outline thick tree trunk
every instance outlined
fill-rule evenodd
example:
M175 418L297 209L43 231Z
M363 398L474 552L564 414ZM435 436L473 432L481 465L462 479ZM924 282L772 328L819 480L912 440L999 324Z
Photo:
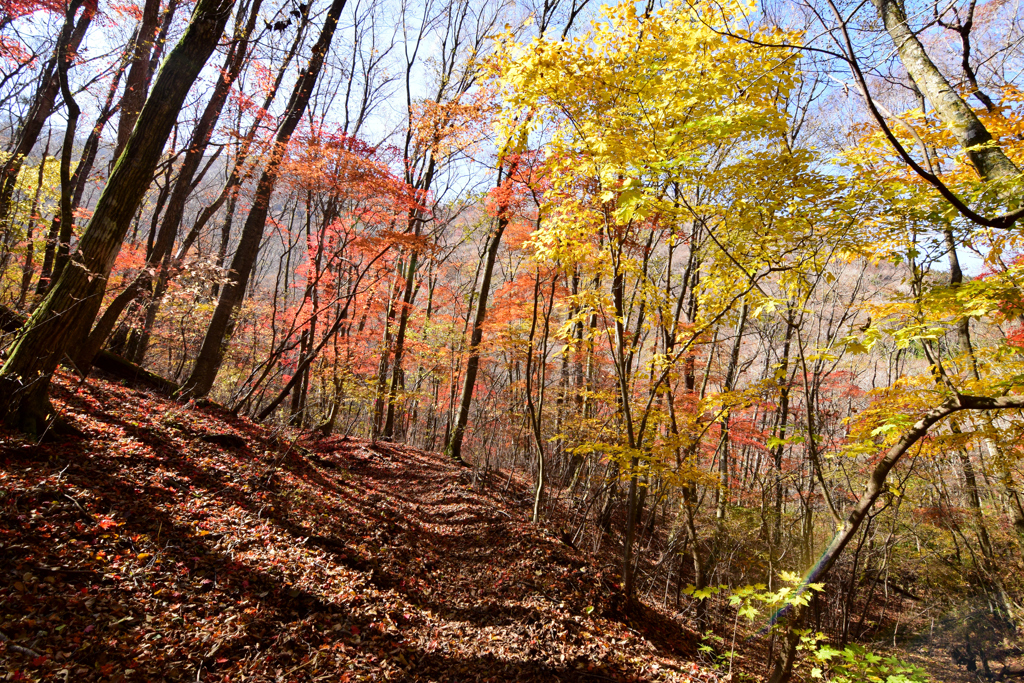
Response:
M121 103L114 159L118 158L123 151L134 128L146 98L149 81L149 58L154 46L159 18L160 0L145 0L141 18L133 39L128 75L125 80L125 88Z
M83 343L79 345L71 355L78 370L84 375L88 374L95 358L112 332L121 313L130 302L134 301L148 284L149 279L147 273L139 276L114 298L100 317Z
M153 249L147 258L159 262L156 253L162 250L163 262L146 313L144 327L132 349L135 358L141 360L145 356L161 298L168 284L171 266L184 258L207 224L227 201L228 207L217 263L218 267L223 265L240 186L250 177L246 165L256 135L265 123L265 117L259 117L237 144L237 152L231 170L217 198L202 210L194 223L175 251L173 245L183 216L185 203L194 189L195 177L219 114L248 53L248 44L258 18L261 2L255 2L249 11L249 19L243 33L239 35L240 25L236 24L235 38L210 100L192 134L192 144L179 173L182 182L175 185ZM306 4L292 44L283 59L275 83L262 102L261 111L268 111L275 99L283 79L302 42L309 19L308 4ZM213 297L219 297L219 288L216 284L213 288Z
M993 138L975 113L952 87L925 50L924 46L909 27L907 17L901 3L896 0L871 0L874 5L898 51L901 61L909 74L964 149L982 180L994 180L1016 176L1020 172L999 146L992 144Z
M105 372L119 379L125 380L134 384L142 384L148 386L169 396L173 395L179 388L176 384L144 369L137 365L113 353L102 351L95 358L95 366ZM7 333L16 332L25 324L27 317L20 314L0 304L0 332Z
M102 348L124 310L144 292L151 292L152 278L150 271L169 264L169 256L183 216L186 203L193 188L193 180L199 169L213 132L233 83L241 69L248 51L248 42L258 18L262 0L256 0L251 8L246 26L236 28L235 42L229 52L209 100L193 132L191 141L166 204L167 208L162 219L156 238L148 255L145 270L134 282L112 301L90 334L89 339L76 356L76 364L83 373L87 373L97 352ZM145 352L145 342L140 342L140 353L134 355L140 363ZM162 290L162 286L167 274L161 271L158 290ZM147 309L147 326L150 321Z
M154 91L158 95L148 99L140 114L138 122L97 203L93 215L69 264L19 334L0 373L0 417L8 424L37 434L51 416L48 398L48 388L51 376L69 349L86 335L99 309L107 279L131 221L150 184L154 170L189 90L220 39L232 7L232 0L199 0L184 35L168 56L156 79Z
M221 293L215 311L193 370L183 386L183 396L203 397L211 390L223 359L225 338L236 310L242 302L249 278L258 253L270 207L270 200L280 172L280 166L289 141L305 111L322 68L346 0L334 0L328 11L320 36L313 48L310 63L298 78L289 101L283 121L278 128L270 158L258 182L252 206L243 229L237 250L230 266L231 276Z

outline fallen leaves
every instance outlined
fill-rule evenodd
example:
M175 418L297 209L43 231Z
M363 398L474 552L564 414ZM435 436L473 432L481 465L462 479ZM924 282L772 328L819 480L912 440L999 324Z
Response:
M614 575L525 520L529 511L504 502L500 492L472 487L463 472L440 457L400 446L347 439L304 441L203 409L190 409L96 380L75 394L59 382L56 402L87 438L37 447L3 434L0 450L0 627L12 646L36 653L27 657L8 647L4 657L8 680L149 681L571 680L664 681L715 680L714 672L692 667L686 656L661 650L632 630L619 614Z

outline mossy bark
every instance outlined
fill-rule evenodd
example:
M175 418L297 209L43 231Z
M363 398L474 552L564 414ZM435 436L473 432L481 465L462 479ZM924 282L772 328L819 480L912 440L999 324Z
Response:
M151 182L153 173L188 92L221 37L233 4L231 0L199 0L184 35L168 56L156 79L152 95L143 107L134 130L101 195L76 251L46 296L18 334L0 373L0 418L7 425L37 434L51 417L48 395L49 382L56 368L75 345L83 343L100 308L107 280L132 219Z

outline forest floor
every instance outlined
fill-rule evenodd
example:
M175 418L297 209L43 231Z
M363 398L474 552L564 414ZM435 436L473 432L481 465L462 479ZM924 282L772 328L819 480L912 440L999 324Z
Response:
M83 384L63 376L54 385L54 406L81 435L34 442L0 431L0 681L276 681L760 681L766 672L766 639L732 631L730 613L716 614L720 632L706 639L720 654L714 655L682 614L656 604L624 605L613 548L596 555L576 551L548 528L530 523L532 496L526 482L495 472L485 481L439 455L392 444L339 437L316 439L295 430L271 429L213 408L196 408L98 378ZM921 637L893 652L928 668L937 682L977 680L951 662L948 639ZM724 654L734 640L738 652L732 677Z
M395 445L340 438L316 440L266 428L210 408L189 407L99 379L81 384L64 379L55 383L54 404L82 435L37 444L10 433L0 433L0 637L0 676L15 681L707 681L726 680L723 673L699 662L697 635L664 612L639 604L626 617L615 567L579 553L540 526L528 522L529 506L518 483L494 479L483 486L443 457Z

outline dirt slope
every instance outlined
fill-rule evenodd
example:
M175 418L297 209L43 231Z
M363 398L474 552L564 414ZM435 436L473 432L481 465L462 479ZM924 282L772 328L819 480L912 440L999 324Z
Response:
M614 574L525 520L529 510L513 501L504 481L474 487L468 470L450 465L439 456L401 447L353 440L302 441L211 410L192 409L107 382L91 381L89 386L60 384L55 403L85 437L38 445L0 432L0 641L0 676L12 680L101 681L712 681L717 675L694 664L694 640L682 626L645 607L624 618Z

